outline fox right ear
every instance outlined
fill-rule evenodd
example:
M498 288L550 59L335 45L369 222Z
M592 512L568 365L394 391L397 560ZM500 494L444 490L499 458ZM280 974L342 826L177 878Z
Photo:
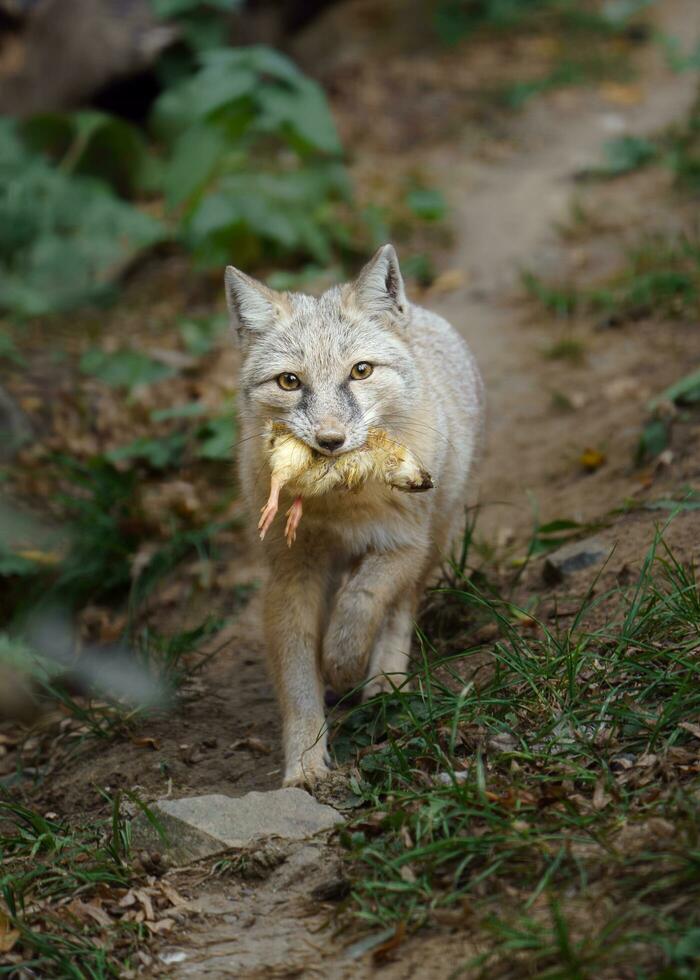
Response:
M246 335L262 333L274 324L286 306L283 296L232 266L227 266L225 273L225 287L228 308L239 335L243 339Z

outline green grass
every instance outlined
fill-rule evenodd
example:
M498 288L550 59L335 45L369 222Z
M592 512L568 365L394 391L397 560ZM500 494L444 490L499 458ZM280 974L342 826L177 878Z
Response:
M522 277L523 286L549 313L561 318L593 314L602 315L612 325L645 317L655 313L668 318L690 319L697 317L700 312L700 241L693 235L680 235L673 237L650 235L625 254L619 271L599 285L585 287L570 283L547 283L532 272L525 272Z
M464 976L613 977L631 960L636 978L697 976L700 927L700 821L697 814L699 740L682 724L700 720L699 601L694 569L682 566L668 551L659 532L636 582L625 591L588 598L552 622L540 621L491 589L459 575L442 600L453 609L448 634L423 636L423 661L412 690L401 690L353 713L341 731L340 747L358 762L360 775L355 788L366 804L343 834L352 884L352 911L363 923L374 928L402 922L418 927L452 917L478 941L479 957L463 966ZM455 616L465 625L486 620L496 625L500 637L485 658L483 647L454 648Z
M129 862L130 826L120 813L120 800L112 800L112 815L110 821L72 829L62 822L14 802L0 800L0 934L17 933L12 950L0 958L0 976L26 975L81 980L122 976L137 945L148 937L147 926L129 920L117 903L129 887L143 877L135 873ZM94 910L96 917L84 913L85 905Z
M565 337L548 345L542 352L544 357L550 360L563 360L575 365L581 364L584 360L586 350L584 342L573 337Z
M580 179L605 179L616 178L654 164L664 168L672 173L675 187L686 193L697 194L700 190L700 94L695 101L687 117L653 138L625 135L607 141L603 146L603 161L601 165L579 173Z

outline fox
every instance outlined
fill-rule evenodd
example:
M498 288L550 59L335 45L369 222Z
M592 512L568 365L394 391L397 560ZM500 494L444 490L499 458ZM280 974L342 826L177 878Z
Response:
M240 435L238 447L239 482L245 506L255 515L265 508L270 482L269 456L265 453L265 436L271 425L280 425L317 454L331 458L365 447L370 431L380 429L409 450L431 476L433 487L424 493L400 493L383 481L367 481L358 489L339 488L304 500L304 516L294 548L288 548L282 528L274 526L261 546L267 573L263 594L263 630L268 666L281 714L284 758L283 785L314 789L331 771L325 711L326 687L340 695L361 686L364 700L406 684L417 609L425 588L464 529L467 495L484 428L484 387L475 359L459 332L441 316L409 301L395 248L390 243L379 248L353 281L332 287L319 296L274 290L231 265L225 269L225 289L228 307L241 350L237 393ZM281 506L294 504L290 490L281 489Z

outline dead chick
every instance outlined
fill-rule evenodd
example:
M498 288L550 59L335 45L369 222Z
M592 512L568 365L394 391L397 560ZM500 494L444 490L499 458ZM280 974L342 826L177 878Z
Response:
M320 496L339 488L356 490L371 480L382 482L404 492L421 492L434 487L431 478L410 450L391 439L383 430L370 428L366 443L361 447L336 456L326 456L314 450L289 432L287 428L279 423L269 421L265 437L265 451L268 457L271 472L270 495L262 510L258 526L262 540L271 525L278 510L280 492L285 485L296 497L287 514L285 534L289 547L293 544L303 511L302 498L306 496Z

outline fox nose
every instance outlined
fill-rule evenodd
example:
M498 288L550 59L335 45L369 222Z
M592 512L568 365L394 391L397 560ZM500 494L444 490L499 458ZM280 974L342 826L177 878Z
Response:
M345 429L337 419L328 417L320 421L316 429L316 439L319 446L327 451L332 452L338 449L344 444L346 437Z

